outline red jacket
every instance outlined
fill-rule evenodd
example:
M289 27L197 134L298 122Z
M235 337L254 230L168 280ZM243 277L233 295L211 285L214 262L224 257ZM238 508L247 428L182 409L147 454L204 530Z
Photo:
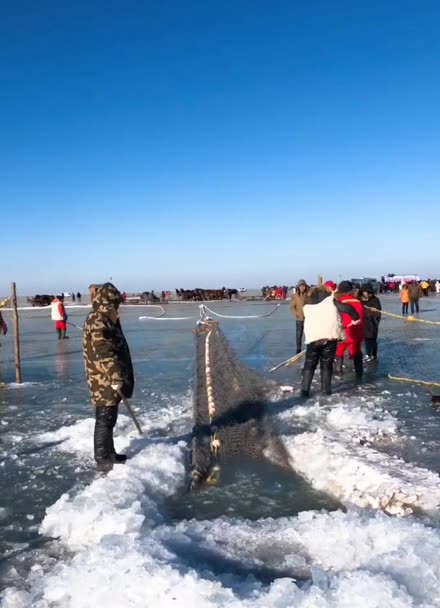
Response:
M352 295L347 294L339 297L339 301L350 305L358 312L360 321L357 325L353 325L353 320L345 313L341 313L341 317L346 336L347 343L364 341L364 308L362 303Z

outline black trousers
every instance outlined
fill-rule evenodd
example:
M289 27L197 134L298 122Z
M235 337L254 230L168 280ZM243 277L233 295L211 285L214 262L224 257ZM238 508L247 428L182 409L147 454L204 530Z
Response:
M95 406L95 413L94 446L94 457L96 462L100 462L112 460L115 453L113 438L113 430L116 424L118 415L118 404L110 406Z
M303 335L304 331L304 321L297 320L296 323L296 343L297 353L301 352L302 348Z
M411 314L413 314L415 312L419 313L419 301L418 299L416 300L410 300L411 308Z
M309 391L317 365L320 363L321 375L321 389L323 393L330 394L331 390L331 384L333 369L333 364L336 352L337 340L328 341L324 340L320 340L308 344L306 352L302 378L302 390L306 392Z
M366 354L367 356L372 357L377 357L378 348L377 339L377 335L376 337L370 338L365 338Z
M404 315L408 313L408 311L409 303L402 303L402 315Z

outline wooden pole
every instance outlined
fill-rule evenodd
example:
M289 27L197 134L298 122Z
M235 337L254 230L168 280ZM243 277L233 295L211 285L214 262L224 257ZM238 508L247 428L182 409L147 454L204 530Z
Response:
M16 286L14 281L11 285L11 301L13 309L14 329L14 343L15 359L16 381L18 384L22 384L21 360L20 355L19 326L19 321L17 305Z

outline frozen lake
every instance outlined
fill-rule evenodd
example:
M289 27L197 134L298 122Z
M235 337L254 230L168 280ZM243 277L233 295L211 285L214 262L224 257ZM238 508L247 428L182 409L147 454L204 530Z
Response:
M0 380L8 384L0 390L0 555L2 608L81 608L104 605L110 608L161 606L346 607L439 606L440 588L438 509L440 502L440 415L431 406L429 392L416 386L389 382L387 374L440 382L440 327L384 319L381 326L379 364L368 368L362 385L355 386L350 372L334 383L334 396L323 399L315 389L311 399L303 403L296 395L274 402L271 411L288 450L298 476L264 463L232 460L226 467L220 485L193 496L185 493L188 438L191 430L191 396L193 365L193 329L198 315L197 304L167 305L167 317L195 317L180 321L139 321L141 315L155 315L158 309L124 307L121 321L134 358L136 386L133 402L146 435L140 440L126 415L120 416L115 436L117 450L127 450L130 460L104 478L96 478L92 456L93 414L86 391L79 330L69 326L70 340L58 341L47 309L20 312L24 386L14 387L11 315L5 314L11 333L0 341ZM263 373L295 352L295 326L287 304L283 304L272 317L261 319L224 319L220 326L241 361ZM226 315L260 315L273 309L273 303L212 303L210 308ZM433 296L421 301L421 318L440 321L440 298ZM394 501L410 505L415 513L404 518L385 516L379 508ZM297 384L301 367L292 367L272 375L281 384ZM382 296L383 309L398 314L400 306L396 296ZM81 326L88 310L71 308L68 320Z

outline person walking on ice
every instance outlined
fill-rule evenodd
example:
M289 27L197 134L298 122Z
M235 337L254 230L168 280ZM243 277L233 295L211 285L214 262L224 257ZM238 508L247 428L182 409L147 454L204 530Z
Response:
M95 408L94 455L98 471L109 472L115 463L125 463L127 456L116 453L113 440L113 430L117 421L119 403L123 397L131 398L134 387L134 376L130 351L121 326L118 309L122 301L122 295L112 283L105 283L97 288L92 303L93 310L89 313L83 328L83 351L87 381L91 401Z
M51 307L51 316L53 321L55 321L55 329L58 335L58 339L68 339L68 336L66 335L67 327L67 316L64 305L64 298L62 295L58 295L52 300Z

